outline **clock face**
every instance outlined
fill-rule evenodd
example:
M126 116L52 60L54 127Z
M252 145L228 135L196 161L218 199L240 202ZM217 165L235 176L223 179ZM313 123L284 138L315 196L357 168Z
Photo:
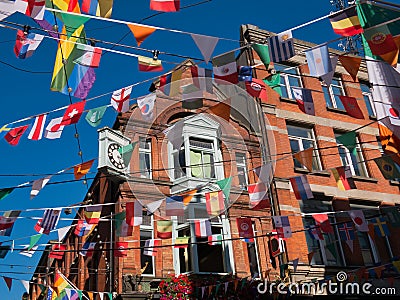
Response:
M121 146L116 143L113 143L109 144L107 153L110 161L117 169L123 169L126 167L124 163L121 155L118 151L118 150L120 147Z

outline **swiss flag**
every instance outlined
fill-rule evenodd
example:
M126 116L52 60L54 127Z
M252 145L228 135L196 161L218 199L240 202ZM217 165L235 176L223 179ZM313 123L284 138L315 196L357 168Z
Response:
M262 100L267 101L266 85L262 80L253 78L252 81L246 81L245 83L247 92L252 96L255 97L259 98Z
M75 103L72 104L68 106L63 116L62 121L60 125L69 125L74 124L78 122L84 110L85 105L86 101L84 99L83 101Z
M117 242L115 243L114 256L117 257L126 257L127 255L128 242Z
M237 224L239 235L239 237L244 238L254 238L254 234L253 231L251 218L237 218Z

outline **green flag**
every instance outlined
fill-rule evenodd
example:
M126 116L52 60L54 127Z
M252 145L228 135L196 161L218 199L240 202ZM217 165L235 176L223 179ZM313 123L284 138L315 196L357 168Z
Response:
M388 7L382 7L382 6L366 2L361 4L357 2L357 11L361 26L365 29L379 25L380 25L384 22L392 21L387 24L389 30L393 36L397 36L400 32L400 11L394 8L393 10Z
M222 191L224 195L226 200L229 200L230 191L231 189L232 177L228 177L230 178L223 179L216 182L218 186L219 186Z
M112 293L108 293L109 300L113 300L113 294Z
M85 118L88 123L93 127L96 127L101 124L100 123L108 106L106 105L107 106L103 106L92 109L89 110Z
M331 244L327 244L326 247L335 259L337 259L337 252L336 250L335 243L329 243Z
M11 193L14 189L15 188L2 188L4 189L0 189L0 200L1 200Z
M134 143L129 144L125 146L120 147L118 150L118 151L121 155L125 166L128 166L130 162L132 155L133 151L135 147L138 142L134 142Z
M121 231L123 222L126 220L126 212L124 211L115 215L115 224L116 234L117 236L121 236Z
M272 75L265 79L263 79L264 83L266 84L281 96L282 96L282 93L280 83L280 74L278 73L279 74Z
M43 234L37 234L32 236L31 236L29 245L28 250L29 251L34 247L39 240L42 235Z
M356 132L352 131L336 137L336 140L344 146L351 152L355 155L356 153Z
M82 299L83 292L81 290L77 290L78 295L79 299L79 300L83 300ZM110 299L112 299L111 297Z
M400 177L400 172L397 165L390 156L383 156L374 159L375 163L376 163L385 179L390 180L399 179Z
M388 221L393 227L400 227L400 213L397 208L398 207L383 207L381 208L384 213L385 214Z
M76 30L78 28L89 20L90 20L90 18L82 15L73 15L66 13L60 13L62 21L63 21L66 28L66 34L69 39Z
M263 63L267 69L271 61L270 58L268 45L258 44L252 44L252 46L253 50L257 53Z

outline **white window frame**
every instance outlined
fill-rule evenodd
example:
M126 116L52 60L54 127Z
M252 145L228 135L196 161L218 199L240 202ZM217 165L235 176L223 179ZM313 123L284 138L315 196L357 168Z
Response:
M182 138L183 142L180 149L184 150L185 156L185 165L186 171L181 178L175 178L175 167L173 154L180 150L174 149L172 142L168 142L168 148L169 158L168 160L169 176L173 184L171 188L171 192L172 194L181 192L189 189L193 189L200 184L211 181L216 181L224 179L224 167L222 161L222 154L219 143L219 139L221 138L221 134L220 124L203 114L197 114L199 115L190 116L179 122L185 122L182 125ZM208 141L212 142L212 151L214 162L214 178L210 178L192 177L191 174L190 149L194 147L190 145L190 138Z
M147 216L150 217L150 224L152 225L145 225L141 224L140 227L140 237L142 231L150 232L151 234L151 239L154 239L154 219L152 214L151 216ZM153 269L152 272L152 274L147 274L143 273L142 276L147 277L154 277L156 276L155 271L155 266L156 268L155 261L155 257L153 256L151 256ZM140 257L142 256L142 253L139 254L141 254ZM141 264L143 263L141 262L140 262Z
M231 239L229 219L227 219L225 215L221 215L210 220L212 225L210 226L221 227L221 231L222 239L221 243L223 255L222 258L224 266L225 272L217 273L212 274L225 275L231 273L235 273L234 259L233 254L233 247ZM192 269L184 273L206 274L210 274L210 272L202 272L199 270L197 246L195 232L195 226L194 222L178 224L178 218L174 216L170 218L173 222L173 231L172 236L173 242L177 236L178 238L178 230L190 227L190 240L193 244L189 245L192 254L190 258L191 260ZM180 270L179 249L173 248L173 262L175 274L181 274ZM186 208L188 209L189 220L193 220L195 207L197 205L192 204ZM204 209L204 205L200 205L196 208L200 208Z
M322 170L322 166L318 150L317 149L317 145L315 133L313 128L304 127L296 125L291 124L287 124L287 127L292 126L290 127L295 127L307 130L310 130L311 134L311 138L308 138L291 135L288 133L289 143L291 139L292 140L296 140L298 143L300 151L306 150L302 142L304 140L312 141L313 147L314 145L313 157L313 161L315 161L317 168L316 170ZM304 170L305 169L307 168L303 166Z
M260 260L258 246L258 239L259 238L255 237L252 239L254 240L255 254L256 254L257 272L259 276L257 277L252 278L254 279L261 279L261 271ZM256 230L255 225L256 224L252 223L253 231L255 236L259 235L258 234ZM249 265L250 264L250 260L248 257L249 261ZM248 248L247 246L247 250L248 252Z
M327 88L329 97L330 97L330 101L332 105L333 106L328 105L328 104L325 98L325 100L327 107L334 108L338 109L338 107L335 96L340 96L338 95L334 94L332 87L333 86L339 88L341 92L341 95L345 96L346 95L342 79L339 77L334 76L332 80L332 81L336 80L340 83L338 85L331 83L328 87L325 83L321 82L323 88ZM325 97L325 92L324 95Z
M149 157L149 169L147 170L142 170L139 166L140 176L142 178L152 179L152 140L148 138L142 137L140 137L139 140L139 163L140 161L140 155L143 154ZM141 148L141 143L145 142L148 146L149 144L149 149L143 148ZM143 174L142 173L148 173L148 176ZM139 165L140 167L140 162Z
M189 148L185 148L185 153L186 152L190 153L187 155L185 155L187 165L187 169L186 176L191 177L211 180L216 178L215 166L216 150L215 152L216 140L214 139L200 138L192 136L190 136L188 142L188 147ZM203 177L196 177L192 175L192 163L190 160L190 155L191 150L197 151L201 152L201 166L200 166L202 169ZM213 164L212 168L213 168L214 177L205 177L204 166L205 162L203 161L204 157L204 153L211 155L213 159ZM198 140L202 140L207 143L210 143L212 147L211 149L206 148L191 144L191 139L192 141L197 140L200 142L202 142ZM188 171L190 172L188 176ZM186 149L188 150L187 152Z
M361 82L360 85L360 89L361 89L364 100L366 103L368 100L369 105L371 108L373 114L369 116L376 116L376 112L374 103L372 93L370 89L367 84ZM361 88L364 86L368 88L368 91L365 91ZM368 107L367 108L368 110Z
M324 233L321 234L324 236L324 240L315 240L318 244L318 249L321 254L322 264L326 266L346 266L346 262L345 258L341 241L339 237L339 234L336 226L332 226L336 228L334 228L334 242L336 246L337 254L339 256L337 260L340 264L330 264L328 260L327 253L327 251L329 251L326 246L326 242L325 235L328 235ZM315 222L311 217L308 219L312 220L311 226L315 226ZM335 217L330 217L329 221L335 223L335 222L336 221L331 219ZM309 234L308 231L306 234L310 235ZM311 236L310 239L312 239Z
M238 176L239 184L242 189L246 190L249 182L248 180L248 176L247 171L248 173L247 164L247 158L245 153L243 152L235 152L235 159L237 172L239 176L239 169L240 167L243 171L244 178L245 182L244 183L240 183L240 177Z
M296 67L292 67L279 64L275 64L275 69L277 65L278 66L277 70L280 71L280 70L284 70L284 71L280 73L281 80L282 78L284 82L279 84L281 88L286 90L287 98L291 99L295 99L292 93L292 85L291 87L289 78L292 77L296 78L300 83L300 85L294 87L298 87L302 88L303 86L302 79L301 75L297 66ZM295 74L290 73L286 72L289 70L295 70Z
M337 141L337 146L345 152L346 164L343 164L343 161L341 156L341 161L343 166L349 166L351 171L351 174L355 176L368 177L370 177L368 170L365 163L363 154L360 145L358 137L356 135L356 158L358 166L362 169L362 173L358 174L356 174L354 167L353 161L349 149L342 144ZM340 135L340 133L335 133L336 135ZM340 157L340 153L339 151L339 155Z

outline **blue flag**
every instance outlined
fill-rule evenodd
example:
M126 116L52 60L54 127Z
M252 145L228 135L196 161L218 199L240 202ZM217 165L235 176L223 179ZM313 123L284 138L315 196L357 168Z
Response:
M277 35L268 38L269 52L271 61L279 63L280 62L285 61L289 59L295 55L294 46L292 35L291 31L286 31Z
M325 45L315 48L314 48L305 52L307 61L309 67L310 75L319 77L324 75L332 71L332 66L327 45Z
M239 81L252 81L252 67L250 66L240 66L239 68L239 72L238 77L239 75Z

